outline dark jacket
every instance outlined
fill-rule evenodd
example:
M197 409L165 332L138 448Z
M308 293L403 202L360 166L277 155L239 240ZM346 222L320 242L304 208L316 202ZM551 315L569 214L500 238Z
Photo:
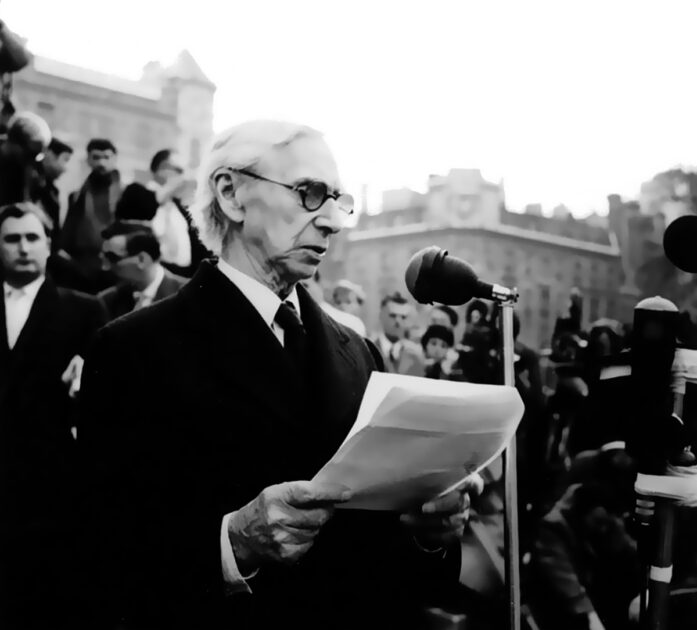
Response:
M125 283L107 289L98 294L98 296L105 308L108 315L109 321L131 312L135 305L135 301L132 287ZM187 279L174 275L165 269L165 275L155 295L154 302L161 300L174 294L186 284Z
M220 553L220 529L223 516L253 500L264 487L286 481L312 478L337 449L355 420L365 386L375 365L365 341L327 316L302 287L298 287L302 318L310 339L311 377L303 382L270 329L238 289L209 262L205 261L193 279L175 296L120 319L103 329L86 367L83 383L84 419L79 429L81 450L85 458L84 478L91 480L89 532L93 537L91 583L97 587L96 602L100 615L120 619L124 628L342 628L407 627L424 589L438 586L437 576L458 580L459 554L450 553L444 559L419 551L400 526L398 514L339 510L321 532L309 554L293 567L267 566L250 582L253 594L225 595Z
M596 611L608 630L624 628L629 604L639 591L639 569L635 543L627 533L622 519L609 509L607 487L591 484L571 486L555 506L540 522L531 565L531 579L532 599L538 621L543 630L555 630L559 628L581 628L586 614Z
M0 628L31 627L45 613L51 621L43 627L59 627L60 607L67 603L69 585L72 581L70 548L75 522L74 487L75 442L70 429L75 423L73 402L61 377L75 354L84 355L90 339L105 319L99 302L95 298L55 287L48 278L39 290L27 321L13 349L7 346L4 300L0 299L0 507Z

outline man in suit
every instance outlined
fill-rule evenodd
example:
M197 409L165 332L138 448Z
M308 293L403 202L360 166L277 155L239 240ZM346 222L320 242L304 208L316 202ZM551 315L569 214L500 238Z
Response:
M62 278L74 288L96 294L100 290L108 286L110 278L102 273L100 256L102 241L101 232L115 220L116 205L122 194L120 174L116 167L117 149L109 139L94 138L87 144L87 162L91 171L81 188L70 195L66 217L62 227L58 254L63 261Z
M102 249L103 258L110 271L119 279L120 283L101 292L98 296L104 305L111 320L170 296L174 294L186 284L187 280L171 273L160 264L160 244L148 223L132 221L117 221L106 229L102 234L104 241Z
M57 628L78 610L72 603L71 546L75 520L74 487L75 442L71 430L75 423L73 400L78 391L83 357L90 337L104 321L103 312L96 298L58 288L44 275L50 250L50 221L40 208L30 203L19 203L0 208L0 256L3 298L0 308L0 506L0 628Z
M351 495L349 490L310 481L343 441L356 418L362 395L375 364L365 340L326 315L299 282L311 277L353 209L353 199L342 192L334 159L320 133L307 127L272 121L257 121L236 126L218 137L203 167L193 211L206 245L220 256L218 262L205 261L190 282L175 296L113 322L103 329L86 364L83 389L84 415L79 431L92 512L87 517L99 627L146 628L356 628L411 627L427 590L457 582L466 493L454 492L404 514L333 509Z
M371 339L380 351L387 371L407 375L424 376L425 370L425 361L422 348L419 344L406 338L406 333L409 327L412 314L412 307L406 299L398 292L384 296L381 302L380 319L383 332Z

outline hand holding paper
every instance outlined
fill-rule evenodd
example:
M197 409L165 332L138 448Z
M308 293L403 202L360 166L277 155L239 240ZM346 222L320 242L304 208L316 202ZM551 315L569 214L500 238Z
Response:
M331 460L315 476L316 481L342 484L353 491L353 499L340 507L407 512L416 509L422 504L459 486L472 473L482 469L500 454L513 437L524 410L520 397L514 387L479 385L376 372L372 374L356 421L345 441Z

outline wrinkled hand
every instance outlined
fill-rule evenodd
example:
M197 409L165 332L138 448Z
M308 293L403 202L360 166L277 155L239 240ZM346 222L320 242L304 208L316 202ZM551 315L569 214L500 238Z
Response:
M69 396L74 399L78 394L80 390L82 373L84 364L84 360L80 355L75 355L62 375L61 379L64 384L69 385Z
M239 510L229 520L228 533L235 557L241 572L249 572L269 563L294 564L308 552L321 528L332 516L335 504L350 499L351 493L345 487L304 481L297 481L274 485L264 489L255 499Z
M417 542L428 550L435 550L444 547L463 536L465 525L469 517L470 494L478 495L482 492L484 483L481 477L475 473L467 478L461 487L445 495L439 497L421 506L420 511L402 514L400 519L405 526L410 529Z

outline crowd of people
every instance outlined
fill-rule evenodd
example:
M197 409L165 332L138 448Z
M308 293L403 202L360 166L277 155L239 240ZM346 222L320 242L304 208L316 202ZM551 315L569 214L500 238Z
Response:
M353 208L352 197L342 192L334 161L320 134L309 128L280 123L247 123L221 135L203 167L193 206L184 205L185 173L175 151L165 148L151 157L149 184L122 183L117 166L118 149L109 139L91 139L85 150L91 173L62 209L56 183L77 150L54 137L42 119L26 113L13 117L0 150L0 258L4 300L0 317L0 424L0 626L9 628L88 627L121 628L267 628L432 627L423 610L461 612L498 629L506 626L503 582L503 485L500 461L491 466L473 483L414 512L398 515L333 510L346 497L345 489L319 487L308 481L336 450L354 421L371 370L474 383L500 383L501 363L496 307L475 299L462 312L437 304L420 320L411 301L397 292L381 298L379 331L368 331L362 319L367 295L348 278L327 286L316 267ZM529 628L621 630L636 622L641 583L636 538L631 523L636 465L626 447L626 415L603 389L602 368L631 350L631 332L617 322L602 320L582 330L580 294L572 291L569 312L559 319L547 359L520 341L520 320L514 320L516 386L526 406L518 441L524 615ZM684 513L674 585L684 591L697 587L697 554L689 530L695 518Z

